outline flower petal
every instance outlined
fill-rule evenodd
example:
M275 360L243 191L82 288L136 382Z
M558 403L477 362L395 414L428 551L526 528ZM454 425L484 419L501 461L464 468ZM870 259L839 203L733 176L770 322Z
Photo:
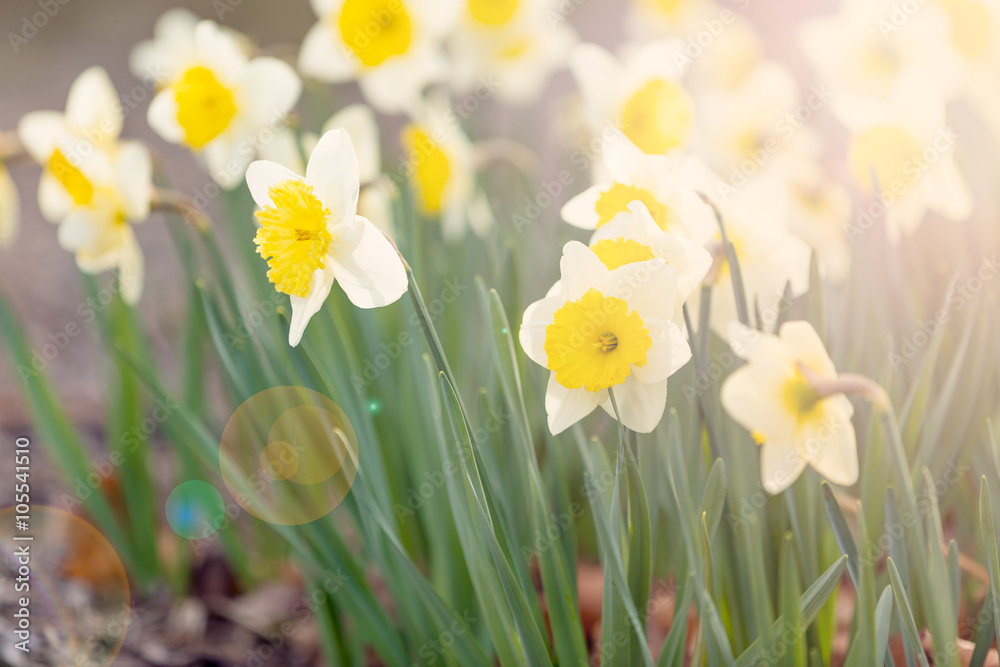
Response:
M353 78L357 67L355 61L346 54L348 47L340 41L326 22L320 21L309 30L302 43L299 56L298 67L303 75L322 81L334 83L346 81Z
M168 88L157 93L150 104L147 113L147 121L150 127L163 139L172 143L181 143L185 136L185 132L177 120L178 108L175 95L172 89Z
M79 75L70 88L66 108L66 119L69 124L79 131L86 133L89 141L98 146L111 144L118 138L121 132L123 121L122 105L118 94L107 73L103 68L94 66L89 68Z
M381 170L379 135L378 128L374 113L370 107L364 104L354 104L345 107L331 117L323 126L324 133L334 129L341 128L347 131L355 147L359 169L359 179L361 183L369 183L377 178Z
M285 117L299 99L302 89L302 83L295 71L283 61L272 57L257 57L247 65L245 77L246 82L241 94L249 123L258 128L271 127L282 124Z
M569 389L558 383L555 374L551 372L545 398L545 404L549 429L555 436L588 415L598 406L601 396L601 392L590 392L581 388Z
M603 191L607 190L608 185L594 185L567 201L561 209L561 218L569 224L582 229L592 230L597 228L600 217L595 208Z
M859 464L855 431L850 416L853 410L849 400L843 394L824 400L824 419L805 439L803 455L811 466L825 478L833 483L844 486L851 486L857 482L859 475Z
M357 216L355 220L359 237L357 244L349 250L335 248L329 257L338 281L352 303L361 308L371 308L384 306L396 301L406 292L408 285L406 273L397 251L385 236L367 219Z
M25 114L21 119L18 126L18 136L27 151L35 161L41 164L46 164L57 147L70 135L64 114L53 111L38 111Z
M316 188L316 194L331 211L335 220L351 220L356 212L360 185L358 161L350 135L343 129L335 129L324 134L320 139L308 162L306 169L306 180Z
M774 441L766 441L760 448L761 481L766 491L773 495L780 493L790 486L799 477L806 466L806 459L792 446Z
M309 294L305 297L291 296L290 300L292 311L289 334L289 345L294 347L299 344L309 320L320 310L329 294L335 281L333 268L328 266L313 273Z
M649 384L640 383L634 376L628 376L624 382L612 388L621 416L622 423L628 428L640 433L648 433L653 431L660 422L665 408L667 392L667 379ZM615 416L614 409L608 396L602 403L602 407L610 416Z
M529 305L525 310L519 332L519 341L527 356L535 362L543 366L547 366L548 361L544 346L547 326L553 322L555 311L565 303L562 298L544 298Z
M141 296L144 283L144 258L140 247L130 225L122 228L122 244L120 249L119 266L119 278L123 300L130 306L136 306Z
M115 177L118 195L122 200L127 218L132 221L141 222L149 216L152 187L152 167L150 154L146 146L136 140L123 143L116 159L115 170Z
M302 180L302 178L287 168L277 163L266 160L258 160L251 163L247 169L246 176L247 185L256 204L262 208L269 207L274 205L269 192L271 187L286 180Z

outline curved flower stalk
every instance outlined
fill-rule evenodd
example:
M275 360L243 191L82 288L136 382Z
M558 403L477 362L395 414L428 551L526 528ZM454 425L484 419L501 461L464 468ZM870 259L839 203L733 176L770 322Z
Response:
M345 129L324 133L311 155L303 177L274 162L256 160L247 170L246 180L252 195L260 210L255 214L260 225L254 240L258 252L268 263L268 278L278 291L291 296L292 316L288 344L298 345L310 318L319 311L337 280L354 305L364 309L385 306L399 299L407 288L407 279L401 258L391 242L367 219L357 215L359 184L359 165L351 139Z
M867 378L839 376L818 335L808 322L795 321L782 324L777 336L757 331L735 323L731 326L729 339L735 353L749 362L728 376L721 388L721 402L731 417L750 432L761 447L760 463L762 484L769 493L776 494L789 487L808 465L832 483L850 487L858 480L859 469L855 431L851 419L854 408L844 393L864 393L869 397L881 396L881 390Z
M357 80L368 102L381 111L394 114L409 109L419 101L422 90L430 83L444 80L448 65L441 48L441 41L454 27L462 8L458 0L313 0L312 7L321 20L310 29L303 42L298 67L303 75L327 82L339 83Z
M160 18L155 39L138 45L132 55L132 67L135 72L155 71L161 88L148 108L148 124L166 141L186 146L204 158L211 177L222 187L230 189L239 185L259 146L281 128L301 93L301 82L292 68L281 60L270 57L248 58L246 46L237 34L206 19L191 26L190 15L171 13Z
M143 257L130 223L139 223L148 218L152 191L151 161L148 149L137 141L119 141L123 120L122 105L107 73L97 66L85 71L76 79L69 92L65 113L50 111L31 112L21 119L18 130L19 137L26 150L43 168L38 195L41 212L50 221L59 223L59 242L63 248L74 253L80 269L91 274L119 268L122 297L133 306L141 296L143 281Z
M537 99L548 77L565 63L570 49L576 41L576 34L564 21L554 22L551 18L557 10L558 3L551 0L468 0L460 22L448 40L453 69L452 86L457 95L473 95L461 109L477 108L483 96L493 97L512 105L524 105Z
M467 220L478 233L483 233L492 219L480 213L473 205L476 199L475 173L477 168L474 147L464 133L443 96L433 96L418 107L412 121L402 131L401 140L404 150L399 169L400 175L408 178L417 208L425 215L441 221L443 235L449 240L456 240L465 235Z
M667 379L690 359L691 351L679 328L671 320L676 300L677 272L667 262L658 259L626 264L610 271L595 252L578 242L568 242L562 251L561 279L544 298L531 304L525 311L519 335L521 346L533 361L551 370L545 400L549 429L556 435L592 412L599 404L610 416L615 416L608 389L613 387L623 425L638 432L651 432L661 420L666 401Z
M20 206L18 192L12 179L4 164L0 161L0 248L10 247L16 236L19 228L20 218Z
M973 202L971 192L955 161L956 136L947 122L943 100L917 73L912 72L898 78L893 86L889 103L865 97L847 96L834 100L832 110L851 133L847 158L851 173L860 188L877 199L877 205L883 206L888 237L894 242L917 227L930 210L952 221L963 221L972 214ZM860 226L851 233L856 234L865 231ZM875 210L876 218L882 211Z
M607 180L594 185L567 202L560 212L565 222L582 229L599 229L618 214L627 211L631 201L641 201L661 230L690 239L699 244L707 242L718 230L713 210L687 183L689 162L676 156L650 155L643 153L618 130L608 130L602 161Z
M660 40L646 45L631 55L623 62L601 47L588 43L578 45L570 54L569 66L583 96L585 118L593 134L602 135L608 127L619 129L642 151L649 154L664 154L687 146L695 130L695 109L692 99L681 83L677 57L683 46L672 40Z

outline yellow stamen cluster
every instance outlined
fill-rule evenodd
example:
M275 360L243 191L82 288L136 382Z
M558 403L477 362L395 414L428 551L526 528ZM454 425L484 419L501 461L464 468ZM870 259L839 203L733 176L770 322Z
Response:
M607 223L619 213L628 211L628 205L634 201L639 201L644 204L653 219L662 230L668 231L671 221L671 213L669 208L661 202L647 189L615 182L601 194L595 206L599 219L597 225L599 227Z
M228 128L237 111L232 92L220 83L211 70L201 66L188 69L180 80L174 86L174 93L177 105L177 121L185 133L184 142L192 148L201 148Z
M376 67L391 57L407 53L412 39L413 27L404 0L346 0L341 9L337 26L343 41L366 67Z

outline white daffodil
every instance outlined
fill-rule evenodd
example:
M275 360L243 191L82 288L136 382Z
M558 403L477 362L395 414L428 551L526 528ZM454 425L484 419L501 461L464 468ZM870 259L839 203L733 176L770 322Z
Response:
M630 0L630 10L627 22L630 32L642 38L649 38L666 34L679 35L689 34L695 28L703 28L703 21L718 17L719 8L708 0Z
M405 111L418 102L422 91L429 83L442 80L447 71L447 62L441 50L441 41L454 26L463 8L459 0L312 0L313 9L321 20L310 29L303 42L299 59L299 69L305 76L336 83L357 80L367 100L382 112L392 113Z
M782 324L777 336L756 331L734 324L730 332L730 341L735 353L749 362L725 379L721 389L721 402L731 417L750 432L761 445L760 466L763 487L771 494L779 493L791 485L808 465L832 483L849 486L858 480L859 467L854 427L851 421L853 406L844 393L836 393L837 372L819 337L808 322L795 321Z
M148 124L166 141L183 145L203 156L212 177L222 187L233 188L240 182L259 145L266 142L285 122L285 118L298 100L302 84L292 68L281 60L270 57L247 58L246 50L234 34L211 21L206 20L195 24L191 38L193 49L181 48L183 40L172 33L184 27L179 23L171 28L171 39L154 40L153 45L140 45L139 55L133 57L133 68L139 63L153 63L165 73L163 87L152 100L148 112ZM177 45L176 53L160 52Z
M627 212L619 213L607 223L596 230L590 242L590 247L606 267L611 270L630 263L645 261L656 258L665 260L675 270L677 277L677 292L673 320L680 322L682 305L696 290L712 266L712 256L705 248L679 235L668 233L658 226L643 203L639 201L629 203Z
M549 75L564 64L570 49L576 40L575 32L564 22L552 23L547 17L554 11L557 3L549 0L468 0L462 20L449 39L454 71L452 82L457 94L469 96L461 108L477 107L483 98L494 96L501 101L515 105L526 104L537 99Z
M401 175L408 177L418 209L426 216L440 219L444 236L450 240L458 239L466 231L466 220L473 222L476 232L483 232L482 224L477 224L478 216L470 216L470 206L475 198L475 161L473 147L443 99L432 98L420 106L412 121L401 132L401 142L404 150L399 169Z
M585 118L595 136L601 134L609 127L618 128L642 151L649 154L663 154L686 146L694 132L695 109L691 98L679 80L678 54L681 46L672 40L661 40L646 45L622 62L603 48L589 43L577 45L570 55L570 68L583 96Z
M15 185L3 163L0 163L0 248L6 248L12 243L17 234L19 226L20 213L19 196Z
M793 115L799 100L799 91L795 79L786 67L774 61L763 61L754 67L735 88L708 90L698 96L699 108L703 110L702 121L698 135L699 151L713 169L724 175L729 174L731 183L737 180L737 171L750 177L765 167L774 155L782 150L789 139L794 137L801 124ZM817 98L815 92L810 100L817 108L828 101L824 98Z
M260 210L255 214L260 225L254 240L258 253L268 261L268 278L278 291L291 296L292 314L289 345L298 345L310 318L320 310L334 283L338 281L351 302L362 308L382 307L396 301L407 290L407 279L401 259L390 241L367 219L357 215L359 187L359 165L349 134L341 129L324 134L311 155L303 177L274 162L256 161L248 168L246 178L251 193Z
M847 93L882 97L905 70L917 69L927 81L949 95L955 93L960 80L961 62L950 45L949 22L937 6L923 4L919 10L901 20L893 13L899 11L893 0L843 0L837 14L812 18L802 22L798 35L800 48L824 82L831 86L836 94Z
M609 128L601 161L608 180L592 186L566 203L561 212L563 219L571 225L584 229L599 229L618 214L627 211L632 200L642 202L660 229L702 244L711 238L717 230L714 212L687 183L689 162L675 156L651 155L642 152L618 131Z
M177 75L198 60L198 48L195 38L195 29L200 20L195 14L184 8L174 8L166 11L158 18L154 26L153 38L139 43L133 48L129 56L129 67L136 78L151 82L158 88L169 84Z
M809 285L810 248L789 231L789 209L788 190L777 177L762 175L730 194L727 200L718 202L728 240L734 247L745 292L749 316L753 316L758 309L765 325L775 322L780 311L785 288L789 283L793 297L805 293ZM715 241L715 264L706 281L714 287L711 297L711 325L721 337L726 334L729 324L739 319L730 265L721 244L722 238L720 232ZM714 188L706 187L705 192L712 192Z
M651 432L661 420L666 401L667 378L687 362L692 353L679 329L671 322L676 296L677 275L673 267L661 259L630 263L610 271L594 252L579 242L569 242L563 249L560 280L544 298L530 305L525 311L519 335L521 345L530 359L551 370L545 401L549 428L556 435L589 414L599 405L614 417L608 389L613 390L624 426L639 432Z
M139 142L118 140L123 120L122 106L113 85L103 69L95 67L82 72L70 89L65 112L43 111L26 114L19 123L18 135L26 150L43 167L38 196L40 210L49 221L60 223L59 240L63 248L74 253L81 271L96 273L117 267L120 272L122 295L129 304L135 304L141 295L143 279L143 259L130 223L139 223L148 218L152 191L151 161L148 149Z
M833 283L841 283L846 279L850 269L851 253L847 233L851 212L851 202L849 192L842 186L824 179L804 179L785 181L790 190L791 212L789 230L816 251L823 277Z
M955 161L957 136L947 123L943 100L915 72L900 76L893 86L889 103L865 97L845 96L832 101L833 112L851 133L847 156L849 169L860 188L878 200L868 207L883 209L889 239L896 242L902 233L910 233L920 224L928 209L952 221L961 221L971 215L973 204L971 193ZM863 231L859 225L849 233ZM882 210L876 210L874 217L882 216Z

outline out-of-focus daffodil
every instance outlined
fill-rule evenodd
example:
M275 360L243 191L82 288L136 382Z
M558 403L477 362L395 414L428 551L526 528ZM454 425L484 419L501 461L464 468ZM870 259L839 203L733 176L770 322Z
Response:
M642 151L649 154L663 154L685 147L691 139L695 126L695 109L692 99L679 80L679 69L676 57L682 45L672 40L662 40L649 44L632 54L623 62L599 46L589 43L577 45L570 55L570 68L582 92L585 117L594 134L601 135L608 127L620 129Z
M246 178L252 195L260 210L255 214L260 225L254 240L259 254L268 262L268 277L277 290L291 296L292 314L289 345L298 345L310 318L321 309L334 283L338 281L351 302L362 309L384 306L397 300L407 290L407 279L402 261L393 245L369 220L357 215L359 187L359 165L349 134L341 129L324 134L311 155L303 177L274 162L257 160L248 167Z
M447 72L447 62L442 52L441 41L453 28L463 8L459 0L312 0L313 9L320 18L303 40L298 69L306 76L329 82L358 81L367 100L381 111L393 113L411 109L419 100L421 92L429 83L443 79Z
M570 224L583 229L599 229L618 214L626 211L633 200L642 202L660 229L704 244L718 230L714 213L692 188L685 186L685 161L675 156L649 155L642 152L618 131L608 130L602 160L608 180L592 186L566 203L561 212L563 219Z
M721 388L721 402L731 417L750 432L761 446L760 469L763 486L770 494L777 494L789 487L809 465L830 482L848 487L858 480L859 468L855 432L851 419L854 407L838 387L838 374L818 335L808 322L794 321L782 324L777 336L752 330L735 323L731 328L730 339L734 352L749 362L727 377Z
M667 378L690 359L690 350L679 328L671 322L677 291L677 272L661 258L624 264L611 271L596 253L577 241L565 245L561 262L561 279L544 298L530 305L525 312L518 339L530 359L551 370L545 401L549 428L554 433L562 432L601 405L609 414L615 415L608 391L613 390L624 426L639 432L651 432L660 421L666 403Z
M789 231L789 209L788 190L778 178L769 176L760 176L731 194L726 201L718 203L724 223L727 239L734 247L744 288L749 315L759 310L765 326L776 322L786 285L790 285L792 297L805 293L809 285L810 248ZM721 336L725 335L730 323L739 320L730 264L721 244L721 232L714 242L715 263L706 281L714 287L711 298L711 321L713 329ZM706 186L705 192L713 192L712 188Z
M920 7L919 11L907 16L903 24L893 14L895 3L888 0L843 0L837 14L812 18L802 23L798 34L800 47L823 81L832 87L836 94L847 93L883 97L903 71L918 69L925 81L948 94L954 93L960 80L961 62L950 45L949 23L939 8L929 5Z
M916 72L900 76L894 85L888 102L859 96L843 96L832 101L832 110L852 134L848 147L848 166L858 186L865 192L876 197L876 204L884 210L885 224L891 241L916 228L929 209L952 221L962 221L971 214L973 203L971 193L955 161L955 151L958 138L947 123L943 101ZM852 233L864 230L860 226L854 226Z
M19 196L15 185L3 163L0 163L0 248L8 247L16 237L19 226L20 213Z
M493 97L510 104L526 104L537 98L550 74L564 64L569 51L576 39L575 32L564 22L552 22L548 17L554 12L557 3L550 0L468 0L462 19L449 39L454 71L452 83L458 95L468 96L458 109L463 113L470 113L478 107L484 97Z
M628 26L631 32L643 39L666 35L686 35L696 27L702 28L702 21L716 17L720 9L707 0L630 0L631 7L628 18Z
M679 321L683 304L696 290L712 266L712 256L706 249L682 236L666 232L657 225L644 204L639 201L634 201L629 204L626 212L616 214L610 221L596 230L590 242L590 247L610 271L626 264L657 258L665 260L675 270L677 277L677 296L673 319Z
M188 19L172 18L157 39L140 45L133 57L133 69L154 65L164 73L162 88L150 104L148 118L149 125L165 140L187 146L196 153L203 155L212 178L223 187L232 188L239 184L259 145L267 141L284 125L286 116L298 100L301 90L301 82L293 69L281 60L271 57L248 58L246 50L234 33L208 20L196 23L189 40L181 35Z
M41 211L48 220L59 223L59 241L63 248L74 253L81 271L96 273L117 267L120 272L122 297L130 304L135 304L141 295L143 280L143 258L130 223L139 223L148 218L152 191L150 154L140 142L119 140L123 119L122 105L104 69L95 67L82 72L70 89L65 112L43 111L26 114L18 126L19 137L26 150L43 168L38 197Z
M440 219L443 233L450 241L459 238L465 231L471 205L475 195L475 159L472 145L442 99L432 98L420 106L412 121L402 131L401 138L404 154L400 164L400 173L408 177L418 209L428 217Z

